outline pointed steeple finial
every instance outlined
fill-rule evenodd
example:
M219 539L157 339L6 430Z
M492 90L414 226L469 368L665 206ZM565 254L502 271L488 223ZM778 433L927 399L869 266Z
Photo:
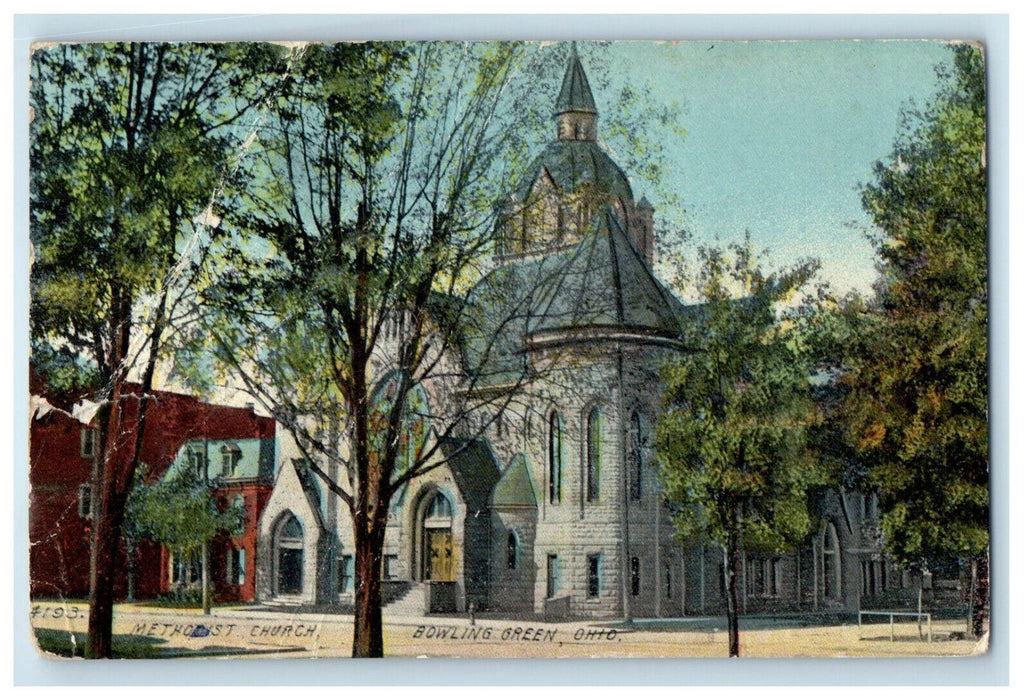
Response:
M590 86L578 54L575 42L573 42L566 71L561 89L555 107L555 116L572 111L578 112L597 113Z
M558 140L596 140L597 111L590 86L578 54L575 42L573 42L564 79L555 106L555 115L558 119Z

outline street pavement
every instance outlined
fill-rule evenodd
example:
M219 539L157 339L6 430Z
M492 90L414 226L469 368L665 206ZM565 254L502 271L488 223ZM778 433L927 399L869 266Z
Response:
M391 615L388 609L384 615L384 644L389 657L721 657L726 655L727 641L722 617L640 621L630 625L613 622L516 620L460 617ZM176 609L137 604L116 605L114 624L116 644L131 644L137 655L177 657L188 656L225 657L267 656L332 658L350 656L353 628L350 614L253 607L215 607L209 616L195 609ZM908 656L963 655L978 653L973 642L948 638L962 623L935 625L936 642L919 641L914 632L899 626L896 643L887 641L886 632L879 636L877 626L863 625L863 639L854 624L808 624L800 618L781 620L746 620L742 640L744 655L777 657L818 656ZM45 635L63 637L65 641L81 647L87 626L88 608L82 604L41 601L30 606L31 624Z

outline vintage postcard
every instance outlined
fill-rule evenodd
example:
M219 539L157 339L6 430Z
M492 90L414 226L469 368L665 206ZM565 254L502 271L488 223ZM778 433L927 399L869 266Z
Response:
M987 162L984 46L972 41L856 41L176 43L55 43L35 45L31 57L30 618L40 653L65 657L889 657L977 655L989 649L990 595L987 387Z

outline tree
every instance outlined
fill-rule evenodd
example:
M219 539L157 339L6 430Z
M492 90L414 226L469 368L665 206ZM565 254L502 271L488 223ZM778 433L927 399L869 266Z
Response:
M160 479L149 485L143 476L130 496L128 510L132 528L137 536L146 537L176 553L184 560L201 558L201 590L203 613L209 615L211 606L209 544L221 532L237 537L242 530L244 514L240 504L231 504L225 510L221 509L204 472L187 463L175 465Z
M114 577L125 505L139 460L154 373L169 342L188 315L210 248L205 244L218 234L210 226L210 203L218 190L234 180L233 165L246 135L240 128L242 116L264 98L266 83L240 76L262 76L279 54L278 49L258 44L68 44L36 48L32 56L31 233L35 256L32 272L31 332L36 366L43 375L79 370L92 388L83 398L94 403L99 436L93 488L94 499L88 656L110 657Z
M209 340L220 370L229 372L290 432L316 478L348 507L356 545L354 656L383 655L380 571L388 511L395 493L440 463L440 445L453 437L464 450L498 416L526 383L547 374L547 362L497 365L497 356L521 347L536 289L561 272L547 267L494 276L482 283L498 240L499 195L525 166L528 147L522 127L553 111L538 100L536 77L555 52L533 52L527 43L309 44L290 56L290 76L259 135L260 148L246 165L253 178L251 186L225 205L223 227L236 233L240 244L227 254L233 265L206 297L213 314L195 332ZM200 356L182 366L204 367Z
M216 313L197 333L211 340L214 353L293 436L314 474L349 508L356 542L354 656L383 655L380 570L389 503L399 487L432 467L437 442L407 446L413 394L441 377L458 378L459 319L493 241L493 187L503 175L500 156L508 145L497 114L510 103L505 91L524 44L365 44L305 45L290 57L290 75L259 135L260 148L248 165L253 184L227 205L223 226L238 233L239 247L231 253L233 265L207 300ZM456 391L421 409L441 438L453 433L463 412L451 402L469 402Z
M807 262L782 272L764 273L748 241L725 249L701 247L699 288L703 302L684 336L689 353L670 362L663 370L664 404L655 435L665 499L675 508L675 524L682 541L711 541L724 546L724 582L730 657L740 656L738 616L742 553L746 550L781 551L801 541L812 529L808 498L813 488L824 482L823 470L809 443L811 430L821 418L813 397L812 370L797 336L799 309L786 308L812 276L816 264Z
M941 72L942 89L926 110L908 112L891 157L875 166L873 181L864 188L861 198L877 229L871 236L883 271L878 297L855 309L843 354L846 372L841 381L846 393L842 414L850 442L870 468L869 483L879 493L882 533L887 550L900 565L931 569L935 560L963 558L975 566L976 595L975 634L982 634L989 593L988 564L989 525L987 323L987 218L984 57L980 46L954 46L954 70Z

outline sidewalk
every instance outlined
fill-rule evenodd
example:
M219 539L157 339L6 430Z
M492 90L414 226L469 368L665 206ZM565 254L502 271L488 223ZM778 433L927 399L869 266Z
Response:
M411 657L638 657L725 657L727 645L724 619L717 617L641 620L628 627L616 621L551 621L479 618L473 626L467 616L397 616L384 614L384 641L388 656ZM118 604L114 613L115 655L137 658L189 657L193 656L238 657L265 655L292 657L350 657L353 629L350 613L271 609L253 605L216 607L206 617L200 610L156 607L146 604ZM744 656L774 657L899 656L969 655L977 651L974 642L947 638L952 629L943 621L934 644L919 640L899 626L899 641L888 642L886 633L878 635L875 625L863 625L863 633L874 638L861 640L855 624L820 624L819 620L743 618L741 639ZM85 605L42 602L32 605L32 622L45 649L66 655L81 654L89 611Z

